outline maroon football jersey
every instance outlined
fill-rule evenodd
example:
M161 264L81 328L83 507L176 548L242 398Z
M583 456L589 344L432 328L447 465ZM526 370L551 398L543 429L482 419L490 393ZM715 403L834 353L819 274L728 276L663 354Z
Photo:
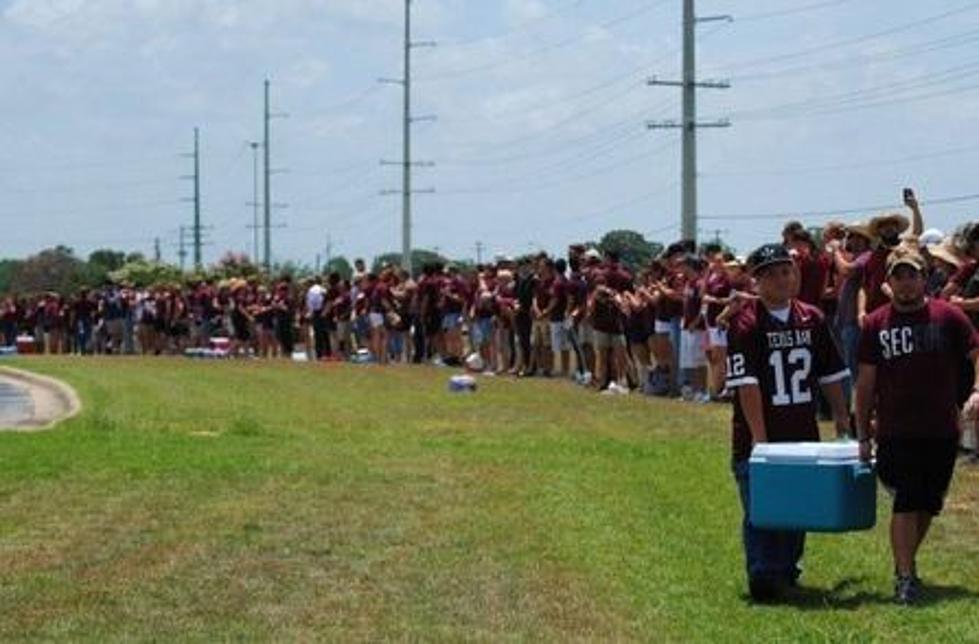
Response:
M742 386L757 385L761 388L764 420L768 442L818 441L816 389L821 385L840 381L850 376L823 315L817 308L795 300L791 303L788 320L784 323L769 312L758 299L746 303L744 307L732 320L730 327L727 366L727 384L732 390ZM735 462L750 457L752 446L751 433L740 403L739 397L735 395L732 444Z
M979 346L979 337L969 320L961 310L941 300L929 300L926 306L914 312L901 313L888 304L867 317L859 345L859 363L876 366L876 399L878 423L878 440L884 440L896 436L937 437L958 434L957 396L962 375L962 361Z

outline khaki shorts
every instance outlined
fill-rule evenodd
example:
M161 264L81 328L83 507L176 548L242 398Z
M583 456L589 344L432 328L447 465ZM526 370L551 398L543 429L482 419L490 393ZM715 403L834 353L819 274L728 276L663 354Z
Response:
M624 334L618 333L613 334L595 330L593 330L593 340L595 351L602 351L618 347L626 347L626 342Z
M532 345L538 346L551 347L551 339L550 322L547 320L534 320L532 324Z

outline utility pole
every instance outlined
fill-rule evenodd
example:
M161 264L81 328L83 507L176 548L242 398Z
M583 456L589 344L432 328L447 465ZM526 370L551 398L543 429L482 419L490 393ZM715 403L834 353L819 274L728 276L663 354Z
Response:
M382 165L402 165L402 190L386 190L381 192L382 195L396 194L401 193L402 199L402 267L410 273L412 269L411 255L412 245L411 237L412 219L412 193L433 193L435 189L412 190L412 166L433 167L433 162L413 162L411 155L411 125L415 122L436 120L435 116L413 117L411 109L411 49L419 47L435 47L435 42L412 42L411 37L411 0L405 0L404 23L404 74L402 79L378 79L383 83L399 84L403 86L403 157L401 162L380 161Z
M270 163L271 158L270 147L270 123L272 118L284 118L288 115L283 113L272 114L270 107L270 80L266 79L264 83L264 136L263 140L264 156L264 200L263 204L264 216L263 226L264 230L264 254L263 263L266 274L271 273L272 264L271 241L271 231L273 227L271 221L272 208L286 208L287 204L276 204L272 203L271 180L272 175L284 171L272 169Z
M159 237L154 237L154 259L155 263L160 263L162 259L161 248L161 241Z
M248 205L252 206L253 210L253 221L251 226L253 233L253 252L252 259L256 266L260 263L259 246L260 231L259 210L260 205L259 194L259 148L261 143L253 141L249 143L253 153L253 199Z
M194 264L196 270L202 268L201 210L200 175L199 128L195 127L194 132Z
M186 257L188 253L185 246L186 232L186 226L180 226L179 229L178 254L180 270L183 272L185 269Z
M193 174L181 176L181 179L193 181L193 197L182 200L193 202L193 224L192 228L193 238L193 249L194 267L199 270L202 266L202 251L201 199L200 182L200 159L199 128L194 127L194 143L193 152L181 155L193 159L194 170Z
M270 167L270 82L267 78L264 83L264 161L264 257L263 262L266 273L271 274L271 189L270 178L271 174Z
M327 234L325 250L325 254L326 266L328 267L332 261L332 255L333 245L331 236L328 232Z
M722 236L730 233L730 229L717 228L715 229L702 229L700 232L707 234L708 236L712 236L712 242L716 245L722 245L723 243Z
M733 20L731 16L696 17L693 0L683 0L683 81L662 81L654 77L648 80L648 85L682 87L682 122L671 121L647 122L648 129L682 129L682 162L681 233L683 238L696 240L697 232L697 129L702 128L725 128L731 125L727 119L710 122L697 122L696 95L698 89L729 89L730 83L726 81L713 81L697 82L696 77L696 25L700 23Z
M476 261L477 265L482 264L482 257L484 245L481 241L477 241L475 245L476 255Z

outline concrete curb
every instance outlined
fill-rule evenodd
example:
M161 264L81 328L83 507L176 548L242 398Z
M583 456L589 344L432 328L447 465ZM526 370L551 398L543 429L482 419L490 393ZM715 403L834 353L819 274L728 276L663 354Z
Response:
M26 386L34 403L35 412L32 420L10 427L0 427L0 432L36 432L50 430L62 422L78 415L82 409L81 401L74 389L60 380L11 367L0 367L0 378L5 378Z

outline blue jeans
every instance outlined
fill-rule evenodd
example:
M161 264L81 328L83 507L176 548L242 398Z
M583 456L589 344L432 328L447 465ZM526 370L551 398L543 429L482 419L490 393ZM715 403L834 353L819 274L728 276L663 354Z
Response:
M405 344L405 332L398 330L389 330L388 335L388 348L389 356L393 356L396 360L400 361L404 352Z
M681 363L682 317L675 317L670 319L670 339L672 350L674 368L671 373L670 392L675 395L679 394L680 390L687 382L686 375L680 367Z
M746 561L746 571L749 579L766 579L789 582L794 582L802 574L799 564L804 552L806 533L797 531L765 530L753 527L750 522L749 469L748 459L733 463L733 471L739 490L743 510L742 535Z
M859 326L855 322L839 324L837 327L844 362L850 371L850 378L844 379L843 384L844 392L848 407L852 410L852 403L853 387L858 374L858 348L861 332Z
M92 337L92 322L88 320L81 320L77 322L75 341L76 345L76 350L79 354L87 355L92 352L90 344Z
M4 346L16 346L17 327L15 323L11 321L3 322L3 334Z

